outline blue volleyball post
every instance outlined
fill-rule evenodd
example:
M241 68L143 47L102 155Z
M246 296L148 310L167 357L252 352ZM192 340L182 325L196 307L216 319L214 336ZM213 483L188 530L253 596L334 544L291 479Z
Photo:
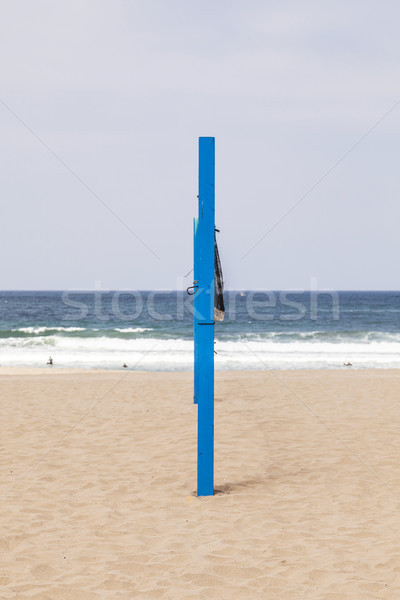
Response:
M198 448L197 471L197 496L213 495L214 491L214 262L215 210L215 137L199 137L199 185L198 218L194 220L194 276L195 284L198 288L194 296L194 401L198 406Z

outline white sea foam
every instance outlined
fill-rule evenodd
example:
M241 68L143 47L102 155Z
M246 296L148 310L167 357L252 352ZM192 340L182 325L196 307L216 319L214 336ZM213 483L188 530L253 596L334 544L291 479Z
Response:
M15 328L10 330L13 332L18 332L30 334L35 334L44 333L48 331L59 331L70 332L85 331L85 328L81 327L25 327L21 328Z
M151 328L141 327L131 328L133 327L129 327L127 328L115 328L114 331L117 331L123 333L141 333L147 331L153 331L153 329Z
M225 341L217 340L215 362L216 369L252 369L335 368L342 367L343 363L350 361L354 368L400 368L400 334L381 334L362 334L356 339L337 336L329 340L321 340L299 336L296 340L283 341L276 334L265 337L251 335ZM169 339L137 337L132 338L112 337L71 337L59 335L36 336L0 339L0 364L6 366L16 365L35 366L44 366L50 353L57 366L70 367L84 367L119 368L124 362L133 368L152 370L190 370L193 366L193 341L186 339Z

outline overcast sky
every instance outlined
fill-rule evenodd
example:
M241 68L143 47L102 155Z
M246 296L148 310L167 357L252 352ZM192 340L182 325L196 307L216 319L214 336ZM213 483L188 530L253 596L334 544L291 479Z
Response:
M175 289L191 282L181 278L192 268L192 218L196 215L198 136L216 136L216 207L221 257L228 289L308 289L312 280L321 288L348 289L400 289L400 150L400 48L400 3L388 0L318 1L212 0L2 0L0 24L0 126L2 228L1 233L1 289L92 289L99 284L105 289ZM294 210L278 222L306 194Z

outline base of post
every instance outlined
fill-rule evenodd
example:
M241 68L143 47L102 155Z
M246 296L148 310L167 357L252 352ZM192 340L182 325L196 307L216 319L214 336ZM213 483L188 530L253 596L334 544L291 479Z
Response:
M213 496L215 495L215 491L214 490L210 493L198 493L196 490L196 496L199 497Z

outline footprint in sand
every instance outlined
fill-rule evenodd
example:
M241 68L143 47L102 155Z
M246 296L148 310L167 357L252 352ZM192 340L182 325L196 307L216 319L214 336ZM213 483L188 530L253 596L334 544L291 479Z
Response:
M32 568L31 571L32 575L36 578L44 580L48 580L54 577L55 571L53 568L46 564L39 564Z

